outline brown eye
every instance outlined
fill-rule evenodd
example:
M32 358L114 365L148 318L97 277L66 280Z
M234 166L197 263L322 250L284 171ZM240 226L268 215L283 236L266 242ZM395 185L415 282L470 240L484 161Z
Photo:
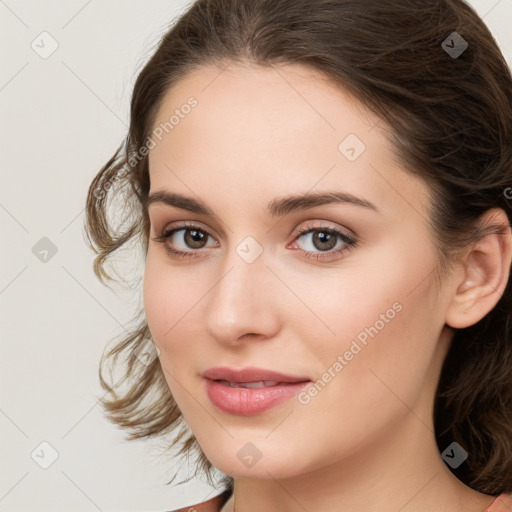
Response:
M162 233L152 240L163 244L170 255L174 257L189 258L201 256L203 249L207 248L207 243L209 238L213 238L204 230L194 225L183 225L169 229L164 229ZM209 246L215 246L217 242L213 241L214 244Z
M312 240L312 244L318 249L322 251L326 251L334 249L336 245L337 241L337 237L334 233L326 231L316 231L313 235Z
M204 247L204 245L207 240L209 235L203 231L195 228L187 228L179 231L185 231L185 234L183 238L185 243L188 247L196 249L200 249Z
M332 258L340 255L346 251L352 248L356 245L356 239L337 229L321 226L307 225L299 231L295 238L295 245L305 253L304 256L310 259L314 259L319 260L325 258ZM298 243L302 238L305 242Z

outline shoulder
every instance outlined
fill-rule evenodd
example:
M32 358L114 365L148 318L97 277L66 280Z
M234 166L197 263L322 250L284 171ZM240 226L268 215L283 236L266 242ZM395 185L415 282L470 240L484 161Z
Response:
M206 501L185 507L168 512L220 512L223 505L227 502L230 497L232 493L230 490L228 490L217 496Z
M512 512L512 493L503 493L495 498L495 499L492 503L484 512Z

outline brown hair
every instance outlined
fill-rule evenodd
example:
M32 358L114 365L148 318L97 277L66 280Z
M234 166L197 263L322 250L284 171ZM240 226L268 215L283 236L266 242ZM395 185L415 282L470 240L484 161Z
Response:
M512 181L512 76L489 29L469 5L460 0L198 0L176 20L138 76L133 91L129 132L124 142L91 182L87 200L86 231L95 254L94 271L100 280L113 279L105 268L108 257L130 241L137 241L146 252L149 226L145 204L150 186L147 157L139 152L149 135L164 94L189 72L204 65L247 62L263 66L294 63L310 66L344 88L387 123L396 154L408 171L423 178L432 188L431 225L442 263L448 264L457 248L463 247L489 232L479 224L480 216L493 207L503 208L510 220L511 208L504 191ZM495 308L473 326L456 331L442 371L436 395L434 417L437 443L441 451L456 440L470 455L454 474L467 485L488 495L512 491L512 294L510 282ZM210 480L212 467L194 437L182 422L182 417L169 389L157 358L148 366L137 364L136 355L151 334L141 312L137 325L100 361L100 381L108 396L100 400L110 420L131 432L129 439L160 436L182 425L172 444L184 441L178 454L198 453L196 472L203 470ZM107 213L110 199L124 193L127 218L115 228ZM101 374L105 363L121 369L128 388L120 393L118 383L109 386ZM454 54L459 34L469 45L460 55ZM128 363L117 364L119 354L129 354ZM222 480L232 486L232 477Z

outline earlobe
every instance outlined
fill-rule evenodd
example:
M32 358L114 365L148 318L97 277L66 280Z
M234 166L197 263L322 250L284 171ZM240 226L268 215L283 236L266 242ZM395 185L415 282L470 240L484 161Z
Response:
M463 267L462 277L455 285L454 293L446 313L446 324L454 328L464 328L475 324L493 309L503 294L508 282L512 257L512 236L507 215L500 209L491 209L482 217L481 224L488 230L492 227L496 228L477 241L469 248L464 257L459 264Z

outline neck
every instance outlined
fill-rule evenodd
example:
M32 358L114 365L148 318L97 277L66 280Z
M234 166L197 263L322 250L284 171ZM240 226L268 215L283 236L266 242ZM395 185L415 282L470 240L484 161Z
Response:
M381 438L371 440L361 449L355 450L353 454L326 466L321 466L307 473L287 478L274 479L268 470L269 479L235 479L233 495L223 512L295 512L299 510L309 510L317 512L331 512L337 510L344 512L379 512L383 510L435 512L482 512L493 500L492 496L479 493L466 486L452 474L442 459L438 449L431 421L404 407L404 415L393 425L388 426Z

